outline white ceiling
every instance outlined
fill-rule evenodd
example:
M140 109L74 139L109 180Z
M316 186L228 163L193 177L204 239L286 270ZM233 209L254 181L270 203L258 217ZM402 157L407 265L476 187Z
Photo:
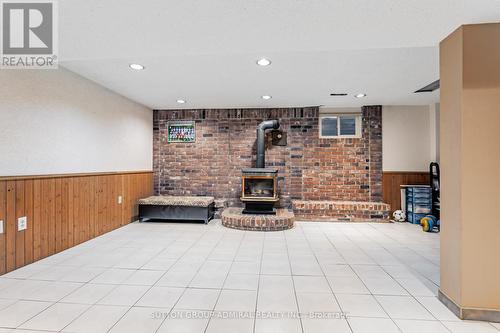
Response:
M500 21L500 0L212 0L64 0L59 2L60 61L63 66L131 99L154 109L301 106L319 105L347 107L374 104L429 104L439 100L438 92L416 95L414 91L438 79L438 43L461 24ZM260 67L254 63L261 56L272 60L272 66ZM142 72L128 69L128 63L140 63L147 67ZM330 92L345 92L351 95L346 97L329 97ZM359 92L367 93L367 98L357 99L351 96ZM189 102L181 106L175 102L179 97ZM260 95L273 95L270 101L261 100Z

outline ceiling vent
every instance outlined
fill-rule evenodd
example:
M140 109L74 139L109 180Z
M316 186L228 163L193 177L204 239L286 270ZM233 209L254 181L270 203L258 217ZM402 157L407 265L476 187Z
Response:
M428 85L416 91L415 92L415 93L432 92L440 88L440 80L436 80Z
M346 96L349 94L345 93L331 93L330 96Z

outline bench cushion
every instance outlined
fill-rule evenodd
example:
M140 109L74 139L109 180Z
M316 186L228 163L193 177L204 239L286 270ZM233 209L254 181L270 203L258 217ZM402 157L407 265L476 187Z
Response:
M139 199L138 204L141 205L147 205L170 206L179 206L202 207L207 207L214 203L214 197L204 196L150 196L150 197Z

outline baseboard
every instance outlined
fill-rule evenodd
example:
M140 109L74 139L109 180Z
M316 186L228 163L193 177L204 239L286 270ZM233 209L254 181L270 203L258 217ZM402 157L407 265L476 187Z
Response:
M442 292L441 290L438 290L438 299L452 312L458 317L462 319L462 316L461 309L454 301L443 293Z
M500 310L499 310L468 308L461 307L454 302L454 301L439 290L438 293L438 299L451 311L459 318L465 320L472 320L494 322L500 322Z

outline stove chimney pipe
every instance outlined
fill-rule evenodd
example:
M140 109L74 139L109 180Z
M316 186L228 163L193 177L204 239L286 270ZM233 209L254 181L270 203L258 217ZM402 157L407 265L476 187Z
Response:
M256 168L265 168L265 129L279 129L280 125L278 120L267 120L259 124L257 128L257 149L256 164Z

